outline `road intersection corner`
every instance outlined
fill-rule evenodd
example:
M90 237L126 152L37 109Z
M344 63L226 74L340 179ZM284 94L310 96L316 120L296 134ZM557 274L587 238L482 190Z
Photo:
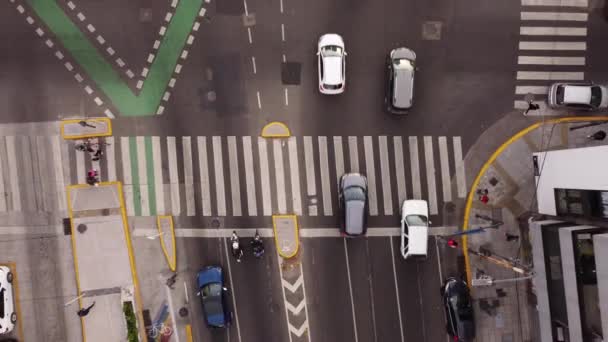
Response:
M287 138L291 136L291 133L288 127L282 122L275 121L269 123L263 127L261 134L262 138Z
M62 120L60 127L61 135L64 140L73 140L89 138L103 137L112 136L112 126L110 118L99 118L77 119L70 119Z
M289 259L297 255L299 248L299 237L297 216L293 215L273 215L272 218L275 241L277 250L280 256L285 259Z

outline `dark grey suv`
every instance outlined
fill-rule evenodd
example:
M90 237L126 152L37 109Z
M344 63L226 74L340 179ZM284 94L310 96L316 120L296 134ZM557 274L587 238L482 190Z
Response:
M446 280L442 289L444 306L447 324L447 332L455 341L460 342L473 341L475 334L475 329L472 304L469 290L465 281L452 277Z
M347 173L340 178L339 191L339 203L342 221L341 228L343 233L349 236L354 236L365 235L367 228L367 181L366 177L358 173Z

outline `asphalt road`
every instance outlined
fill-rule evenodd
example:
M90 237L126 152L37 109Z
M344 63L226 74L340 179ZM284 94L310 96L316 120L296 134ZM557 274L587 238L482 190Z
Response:
M442 246L436 247L433 238L429 242L429 254L426 260L403 260L399 254L399 243L396 238L379 237L356 239L330 238L315 238L303 239L297 261L302 267L305 292L306 317L308 321L310 341L441 341L446 340L444 315L439 290L441 282L440 275L444 277L458 275L458 270L453 252ZM228 330L211 330L207 328L200 308L199 298L193 298L192 313L194 334L202 341L289 341L285 299L281 294L281 273L275 247L271 240L265 239L266 253L262 259L256 260L248 253L240 264L226 254L225 239L210 239L192 238L180 242L187 253L187 269L191 271L190 289L195 289L194 277L195 271L207 265L218 264L223 266L231 296L231 306L235 313L235 320ZM438 263L438 256L442 257L442 263ZM294 341L300 341L293 334ZM249 239L243 238L245 244Z

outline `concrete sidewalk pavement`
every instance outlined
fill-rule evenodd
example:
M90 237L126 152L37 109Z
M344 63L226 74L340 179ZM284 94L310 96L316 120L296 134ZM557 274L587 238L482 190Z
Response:
M585 123L570 123L565 119L561 122L539 118L522 117L521 112L513 112L483 133L464 159L468 177L467 184L472 184L470 197L466 206L464 227L471 229L491 225L488 221L475 216L483 215L504 223L501 227L466 236L463 240L463 247L471 251L486 251L496 259L525 270L531 265L531 247L528 235L528 220L536 211L533 152L604 144L608 142L591 141L585 137L601 129L608 130L608 124L569 131L571 127ZM482 257L468 253L466 266L470 285L472 278L491 277L495 282L492 286L472 286L477 332L477 341L489 342L536 341L538 337L536 305L532 280L524 279L527 273L521 274ZM488 189L489 202L484 204L475 193L479 189ZM522 132L513 139L511 135L517 131ZM589 120L602 120L602 117L594 117ZM539 127L527 130L532 124Z
M129 341L128 334L138 334L141 341L146 341L143 331L142 303L132 250L129 230L126 219L121 184L116 182L98 184L100 186L78 185L67 186L68 208L71 221L72 245L80 309L94 304L87 315L81 318L83 341L91 342L98 341ZM127 315L122 311L132 311Z

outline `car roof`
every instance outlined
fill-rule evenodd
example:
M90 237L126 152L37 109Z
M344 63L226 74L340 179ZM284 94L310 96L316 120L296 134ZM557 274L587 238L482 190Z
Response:
M591 100L591 87L586 85L564 85L564 102L574 104L572 103L583 104L590 104Z
M413 68L395 68L394 83L393 102L393 106L400 108L410 108L412 105L414 72Z
M428 246L428 227L418 226L413 227L409 227L408 234L409 241L408 244L408 253L415 255L426 255Z
M365 220L365 201L355 200L345 201L345 230L347 234L352 235L358 235L362 234L364 230Z
M323 79L323 84L336 85L342 83L342 74L341 70L342 66L342 58L335 56L327 56L322 58L323 66L324 70Z
M342 178L342 185L343 189L347 188L351 186L358 186L363 188L366 189L366 177L358 173L347 173L349 174L345 174Z
M219 266L208 266L197 273L197 283L199 287L203 286L210 283L222 283L222 268Z

